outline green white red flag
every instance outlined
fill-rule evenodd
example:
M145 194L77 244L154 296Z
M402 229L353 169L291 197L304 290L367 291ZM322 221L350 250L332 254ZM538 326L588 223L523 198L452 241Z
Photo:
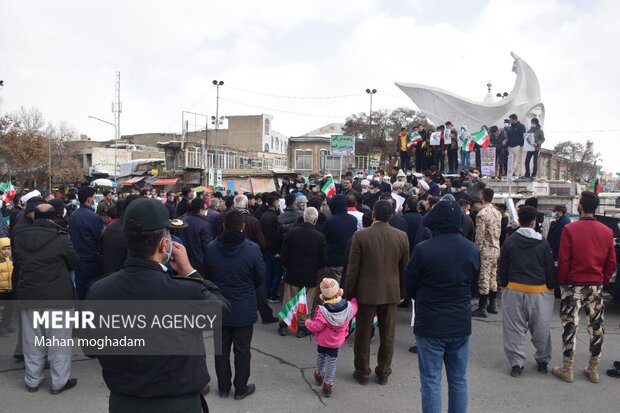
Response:
M289 328L294 334L297 330L297 325L298 313L303 313L308 315L308 311L306 291L304 286L288 303L286 303L278 315Z
M464 150L468 152L472 152L474 150L475 142L471 137L467 137L463 143L462 148Z
M336 189L334 181L332 177L330 176L321 189L322 192L325 193L328 198L331 198L336 193Z
M592 190L597 194L599 194L601 190L601 180L600 169L601 168L597 167L595 176L591 183Z
M409 150L413 149L413 148L417 143L422 141L422 136L417 131L412 133L408 136L407 147Z
M2 200L7 203L11 201L16 194L16 192L15 188L9 180L8 182L4 182L0 184L0 191L4 191L4 195Z
M486 148L491 145L490 144L490 138L487 130L485 129L484 129L480 131L472 134L471 136L474 141L482 148Z
M353 317L350 323L349 330L349 334L351 334L356 328L356 319L357 318ZM375 313L373 317L373 324L372 324L374 328L378 327L378 317L376 313Z

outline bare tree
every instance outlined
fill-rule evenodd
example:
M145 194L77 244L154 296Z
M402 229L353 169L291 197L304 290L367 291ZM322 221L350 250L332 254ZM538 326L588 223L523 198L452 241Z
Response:
M579 142L569 141L563 141L557 144L554 148L554 154L559 157L567 160L567 168L570 179L576 181L589 181L594 177L596 170L596 164L600 162L600 153L594 151L594 142L587 139L585 145Z

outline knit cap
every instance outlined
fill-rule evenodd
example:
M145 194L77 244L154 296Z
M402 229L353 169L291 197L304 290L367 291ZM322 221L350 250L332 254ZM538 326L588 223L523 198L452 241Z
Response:
M338 282L334 279L330 278L324 278L320 284L321 294L320 298L324 301L328 301L333 300L334 303L340 301L343 291L340 287Z

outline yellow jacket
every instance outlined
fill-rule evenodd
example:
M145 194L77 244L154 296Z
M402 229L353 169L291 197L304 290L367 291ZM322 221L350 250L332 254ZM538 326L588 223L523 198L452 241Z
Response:
M11 257L4 257L0 252L0 292L7 292L12 290L12 281L13 263ZM7 236L0 239L0 249L3 247L10 246L10 240Z

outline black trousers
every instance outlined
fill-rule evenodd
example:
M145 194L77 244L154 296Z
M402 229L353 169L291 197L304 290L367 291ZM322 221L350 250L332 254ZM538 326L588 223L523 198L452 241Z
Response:
M11 322L14 309L14 305L12 301L12 292L0 292L0 304L3 308L2 315L2 319L0 323L0 328L6 328L10 327Z
M272 310L268 303L266 289L264 281L256 290L257 308L260 315L262 321L265 322L271 321L275 318L273 314Z
M253 325L241 327L231 327L223 326L221 331L222 349L222 355L215 355L215 366L218 383L218 389L221 391L230 391L232 375L230 360L231 345L234 353L234 359L235 375L234 379L235 393L244 393L247 389L247 384L250 374L250 367L251 355L250 348L253 332Z
M109 398L109 413L168 413L172 412L179 413L208 413L208 407L205 403L201 406L201 396L198 394L173 397L145 398L134 397L118 394L111 392Z
M440 147L434 147L433 150L433 159L434 165L437 169L438 171L442 173L444 172L445 164L445 150L440 149Z
M458 153L459 149L457 148L454 149L451 148L447 149L448 153L448 173L452 174L456 173L456 172L458 168Z

